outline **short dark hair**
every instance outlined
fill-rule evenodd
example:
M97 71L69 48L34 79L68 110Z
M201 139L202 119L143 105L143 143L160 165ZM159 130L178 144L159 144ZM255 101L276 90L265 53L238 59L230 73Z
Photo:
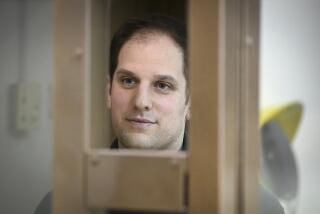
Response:
M184 75L188 84L187 69L187 34L185 24L172 17L167 16L158 14L154 14L144 18L133 18L124 23L114 35L111 41L110 52L109 58L110 56L109 73L110 83L111 83L118 63L118 59L119 53L124 44L132 38L140 33L142 34L155 33L160 33L165 34L171 38L181 49L183 53L184 69Z

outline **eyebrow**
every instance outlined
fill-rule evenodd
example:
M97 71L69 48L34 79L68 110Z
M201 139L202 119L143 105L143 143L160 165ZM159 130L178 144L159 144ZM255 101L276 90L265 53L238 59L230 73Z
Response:
M117 71L117 75L120 75L118 74L133 76L135 78L137 78L137 76L131 71L124 69L120 69Z
M177 80L173 77L169 75L155 75L155 77L157 80L164 81L168 81L176 85L177 84Z
M169 75L163 75L159 74L161 75L155 75L155 79L159 81L159 80L162 81L167 81L171 82L176 85L177 85L177 80L173 77ZM120 74L124 75L128 75L133 76L133 77L138 79L138 77L131 71L124 69L123 70L122 68L117 71L118 76Z

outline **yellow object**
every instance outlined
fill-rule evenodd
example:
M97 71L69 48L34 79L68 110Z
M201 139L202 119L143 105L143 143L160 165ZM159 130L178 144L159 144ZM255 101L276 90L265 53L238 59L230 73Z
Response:
M260 113L260 122L259 126L260 128L264 125L269 122L273 122L278 123L284 132L284 133L288 138L291 143L293 139L298 127L302 115L303 105L297 102L291 102L293 103L289 103L282 105L265 109Z

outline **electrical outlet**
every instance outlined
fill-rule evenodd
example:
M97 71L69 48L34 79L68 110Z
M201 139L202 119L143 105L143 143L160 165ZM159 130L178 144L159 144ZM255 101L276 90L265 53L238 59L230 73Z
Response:
M36 82L22 82L17 84L17 89L16 116L16 127L18 131L24 131L22 132L30 131L33 129L40 127L41 105L41 85Z

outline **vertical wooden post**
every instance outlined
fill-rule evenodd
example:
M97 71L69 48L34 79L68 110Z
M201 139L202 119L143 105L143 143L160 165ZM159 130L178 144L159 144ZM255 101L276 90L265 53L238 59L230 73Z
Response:
M190 214L205 214L209 213L230 214L253 214L258 213L258 145L258 82L259 0L190 0L189 5L189 58L191 77L192 118L191 123L191 140L189 160L190 188Z
M219 64L219 52L218 48L219 30L219 7L218 0L190 0L189 5L189 63L191 86L191 130L189 159L190 189L190 199L189 210L190 214L211 214L218 211L219 203L220 199L219 195L219 182L218 178L219 172L219 110L219 72L218 68Z
M106 105L106 89L108 73L109 57L108 59L109 42L111 39L111 10L110 12L111 1L105 0L86 0L87 4L86 23L86 36L87 38L86 43L88 51L86 55L87 59L87 66L86 70L88 78L87 82L89 91L90 91L87 101L89 111L88 112L90 119L90 129L88 146L95 148L109 148L113 136L111 132L111 125L109 116Z
M241 151L240 155L241 160L240 171L241 180L240 187L241 195L240 195L242 207L241 208L241 213L246 214L252 214L259 213L259 208L260 200L258 192L258 186L259 152L259 134L258 129L259 111L258 107L259 95L259 36L260 10L260 0L241 0L241 18L242 22L241 33L241 87L240 91L241 95L241 112L240 110L241 127L240 131L241 135Z
M85 0L55 0L54 5L55 14L54 21L55 31L54 40L54 58L55 65L54 72L54 85L55 89L54 110L54 181L53 204L53 213L57 214L68 213L73 213L82 214L86 213L83 196L84 189L83 172L84 168L83 164L84 160L82 155L84 147L84 104L85 100L84 85L85 78L84 69L84 28Z

